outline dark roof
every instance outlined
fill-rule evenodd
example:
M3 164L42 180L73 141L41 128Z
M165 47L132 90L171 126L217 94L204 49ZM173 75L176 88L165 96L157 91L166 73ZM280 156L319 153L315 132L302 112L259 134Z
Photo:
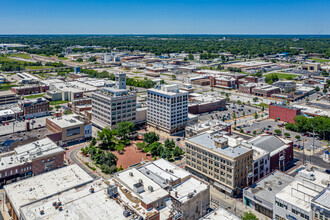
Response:
M267 151L270 152L274 151L281 147L285 145L285 143L278 138L274 136L270 135L263 135L265 136L260 136L255 139L252 140L247 143L253 144L252 145Z

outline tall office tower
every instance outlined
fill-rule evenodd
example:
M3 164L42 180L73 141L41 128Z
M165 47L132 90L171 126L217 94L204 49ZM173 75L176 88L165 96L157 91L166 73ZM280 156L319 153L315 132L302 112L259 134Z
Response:
M179 135L183 134L188 120L188 92L180 91L178 85L159 85L152 89L148 89L147 114L147 124L149 128L153 128L171 135Z
M115 128L118 123L125 121L136 121L136 94L129 92L126 88L126 74L115 74L116 83L114 87L106 87L99 91L92 93L92 121L93 125L102 129L108 126L112 129Z

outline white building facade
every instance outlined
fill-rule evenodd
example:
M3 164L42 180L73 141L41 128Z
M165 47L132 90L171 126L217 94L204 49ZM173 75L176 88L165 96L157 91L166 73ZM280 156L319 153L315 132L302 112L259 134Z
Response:
M147 123L149 127L152 127L171 135L179 135L184 133L185 127L188 121L188 92L180 91L178 85L162 85L147 91L148 95L147 108Z

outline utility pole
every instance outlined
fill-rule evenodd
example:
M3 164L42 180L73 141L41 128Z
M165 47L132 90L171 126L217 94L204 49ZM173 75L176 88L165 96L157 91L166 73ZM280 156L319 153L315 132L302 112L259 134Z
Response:
M302 140L303 144L303 165L305 165L305 156L304 149L305 151L304 144L305 139Z

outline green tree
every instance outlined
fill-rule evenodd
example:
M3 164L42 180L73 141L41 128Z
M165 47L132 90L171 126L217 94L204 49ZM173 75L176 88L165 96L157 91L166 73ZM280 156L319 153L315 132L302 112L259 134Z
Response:
M327 89L325 87L323 90L324 95L326 92L327 94Z
M146 151L148 152L153 156L160 156L162 154L163 150L163 146L157 141L156 141L152 143L147 147L145 149L145 153Z
M173 151L173 156L175 157L179 157L184 154L184 152L180 147L176 146Z
M259 101L258 100L258 97L254 97L253 100L255 102Z
M137 148L140 150L144 150L144 148L148 145L144 142L140 142L136 144Z
M254 214L251 212L245 212L244 215L241 216L241 219L244 220L258 220L258 219L255 214Z
M144 136L144 141L149 144L153 143L157 141L159 141L159 136L154 132L148 132L150 133L145 133Z
M116 146L116 141L115 136L117 135L117 131L114 129L111 130L109 127L107 127L97 133L98 139L101 142L100 145L101 148L104 149L114 150L115 144Z
M254 117L256 119L259 117L256 111L255 110Z
M115 150L119 152L120 154L122 152L125 146L125 144L121 142L117 143L115 146Z
M89 58L88 61L89 62L96 62L97 60L97 58L93 56Z
M194 60L194 56L191 54L189 54L188 57L189 60Z
M301 136L300 135L296 135L295 138L298 140L300 140Z
M135 125L133 122L128 121L124 121L117 124L116 128L117 134L117 136L125 142L129 139L130 136L136 132Z
M290 134L286 132L285 134L284 132L284 136L288 138L289 136L290 138Z
M174 75L171 75L172 80L176 80L176 75L172 74Z
M278 135L281 135L282 131L281 133L281 130L277 129L273 131Z
M318 93L320 90L319 85L318 87L317 85L315 89Z
M256 135L257 133L256 129L255 131L254 129L253 134Z
M83 62L83 59L81 58L79 58L75 61L79 62Z

